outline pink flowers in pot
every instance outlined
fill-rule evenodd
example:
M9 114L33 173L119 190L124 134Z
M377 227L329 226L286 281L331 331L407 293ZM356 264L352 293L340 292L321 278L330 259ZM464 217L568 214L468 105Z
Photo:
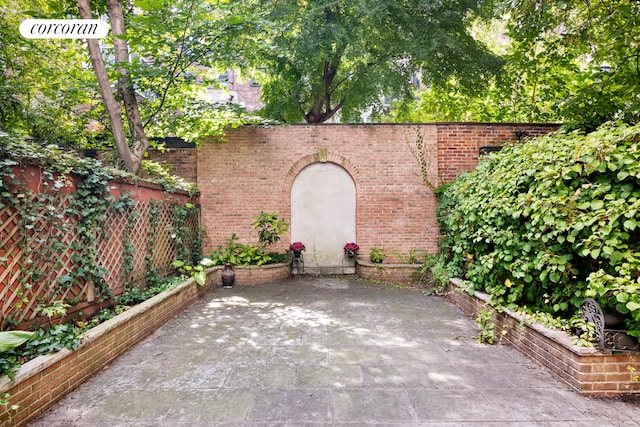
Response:
M345 245L343 249L344 249L345 254L352 256L358 253L359 247L355 242L350 242Z
M301 242L294 242L289 246L290 251L296 252L300 252L305 250L306 249L304 244Z

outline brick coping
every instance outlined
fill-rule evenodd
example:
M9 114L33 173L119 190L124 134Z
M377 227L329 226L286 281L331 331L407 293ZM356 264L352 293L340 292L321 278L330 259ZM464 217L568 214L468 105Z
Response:
M548 328L539 324L531 324L522 316L505 308L502 312L493 311L494 331L497 337L504 331L503 342L515 347L525 355L551 370L558 378L583 395L596 396L613 396L640 393L640 381L633 380L635 373L627 371L630 366L640 371L640 352L614 352L610 350L591 347L580 347L572 344L572 338L565 332ZM467 316L474 317L485 307L489 299L489 295L476 291L473 296L463 290L463 280L455 278L450 280L450 285L444 297L462 310Z

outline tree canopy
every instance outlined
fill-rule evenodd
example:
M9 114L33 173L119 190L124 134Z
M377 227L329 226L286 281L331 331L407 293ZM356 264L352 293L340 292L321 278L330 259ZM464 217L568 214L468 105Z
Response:
M262 94L265 105L263 115L288 122L300 122L321 123L331 118L340 110L341 121L359 121L361 113L369 109L378 110L382 108L383 96L404 98L411 95L411 82L416 74L421 73L423 80L436 84L445 82L448 78L455 78L463 88L470 90L477 88L478 83L496 73L501 64L500 60L467 32L467 24L478 8L478 2L469 0L451 2L416 0L324 0L311 2L300 0L273 1L247 0L244 6L264 12L266 19L274 23L272 30L258 51L253 65L263 68L262 83Z
M194 141L246 119L236 107L212 104L205 96L207 88L216 87L218 74L230 68L251 71L253 79L260 82L264 105L263 116L292 123L305 121L318 124L338 115L341 122L360 121L364 112L377 113L376 120L385 120L385 100L399 100L388 121L528 121L561 122L591 129L608 120L622 120L632 124L640 120L640 3L621 0L590 2L582 0L471 0L449 1L425 0L243 0L239 2L190 0L111 0L102 3L85 0L32 0L28 9L14 0L0 0L0 131L31 136L37 141L74 147L108 149L119 139L121 148L133 150L136 164L153 137L178 136ZM113 21L113 11L121 10L120 26L94 50L93 59L103 58L102 93L111 93L114 103L104 102L85 43L81 40L37 40L21 38L17 29L24 18L79 17L78 4L90 5L88 16ZM123 122L117 132L112 129L113 120ZM415 91L416 76L423 90ZM107 105L115 106L108 115Z
M10 0L0 0L1 39L0 62L6 71L0 82L0 96L3 101L0 111L0 130L32 136L43 143L59 143L71 147L100 148L111 147L116 140L126 169L137 171L150 138L173 135L196 141L202 136L220 133L222 127L245 120L236 106L212 104L205 96L207 88L216 86L218 73L230 67L237 67L242 58L243 30L254 24L251 13L240 15L234 14L232 5L226 2L143 0L133 1L109 0L106 4L99 2L59 0L51 2L34 2L30 10L24 10ZM19 23L26 18L43 18L80 17L79 6L84 9L84 18L107 18L113 28L108 38L93 43L92 54L88 56L87 43L81 40L26 40L18 34ZM93 73L100 69L99 80Z
M66 145L72 140L77 142L77 146L84 146L91 143L92 135L83 131L93 116L88 110L100 110L101 107L93 102L97 93L96 88L90 84L91 70L80 65L87 58L79 40L32 40L23 38L18 30L21 21L33 15L28 11L18 10L15 2L8 0L0 0L0 131L28 135L37 140ZM64 16L65 10L64 4L35 0L29 6L38 11L38 18L50 18Z
M505 60L504 72L485 84L481 93L470 96L460 91L455 81L451 80L444 86L430 86L418 95L418 100L410 105L399 105L393 115L395 120L404 121L438 120L527 121L560 122L590 130L607 121L618 120L636 124L640 119L640 3L621 0L602 2L591 2L580 0L559 1L525 0L499 1L494 10L498 19L493 21L493 26L477 22L476 37L484 40L501 39L503 43L492 48Z

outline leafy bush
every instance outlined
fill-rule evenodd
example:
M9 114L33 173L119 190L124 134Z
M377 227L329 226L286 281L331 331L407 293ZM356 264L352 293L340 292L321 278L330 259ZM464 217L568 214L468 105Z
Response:
M403 264L420 264L424 262L428 255L426 250L416 248L412 248L407 256L403 255L397 251L393 250L389 253L396 258L398 263Z
M274 213L266 213L262 211L260 214L254 217L253 227L258 233L259 247L263 248L267 246L278 242L283 234L288 230L289 223L283 219L278 219L278 216Z
M34 358L40 355L52 353L65 349L75 349L80 343L80 331L72 325L66 324L56 324L45 330L41 329L35 331L33 336L26 342L22 355L28 359Z
M209 257L213 265L223 265L227 264L238 265L262 265L271 261L271 257L265 253L263 248L257 248L237 242L238 238L235 232L231 237L222 244L215 250L211 252Z
M455 269L461 270L466 259L470 265L466 276L473 288L489 292L495 304L520 306L569 318L576 313L585 297L595 298L606 312L617 312L625 317L630 335L640 336L640 149L640 126L613 125L609 124L590 134L558 133L533 140L525 144L505 147L502 151L489 155L479 163L477 170L463 175L440 192L438 216L444 237L442 249Z
M275 213L268 213L262 212L254 217L252 226L258 233L259 246L255 247L248 244L244 244L237 242L238 238L235 233L215 250L210 253L209 258L211 262L207 265L223 265L228 264L245 266L252 265L258 266L270 263L283 262L285 256L287 262L290 258L286 255L273 257L273 253L266 254L265 249L266 247L279 241L282 235L288 230L289 224L284 220L279 219Z
M370 248L369 258L372 263L378 264L383 262L386 256L385 257L384 249L382 248Z

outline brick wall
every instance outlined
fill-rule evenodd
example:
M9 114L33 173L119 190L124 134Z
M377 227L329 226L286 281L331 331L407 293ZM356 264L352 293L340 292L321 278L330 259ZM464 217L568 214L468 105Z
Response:
M234 286L254 286L269 283L279 282L290 278L291 266L289 263L277 263L275 264L269 264L261 266L233 266L235 274L234 281ZM215 285L222 286L222 281L221 274L224 267L219 266L211 269L211 280Z
M162 152L157 150L149 150L147 159L170 166L171 173L184 179L188 182L197 182L197 173L196 166L197 152L195 148L190 148L185 147L181 148L169 148Z
M382 282L390 284L399 284L403 285L414 286L418 284L418 278L414 276L420 265L408 264L376 264L365 261L358 258L356 266L356 273L360 278Z
M557 125L466 123L440 123L413 125L391 124L306 124L274 127L248 126L229 130L223 140L204 139L197 150L181 149L183 158L177 153L174 158L163 156L164 161L185 167L196 159L197 171L185 169L181 176L191 180L195 174L201 193L202 221L208 235L205 241L205 252L215 248L234 233L245 243L256 243L256 233L251 227L252 217L261 211L274 212L290 220L290 190L296 175L305 167L315 162L332 162L341 166L352 176L356 185L356 237L362 253L367 254L371 247L383 247L406 254L414 247L436 252L438 247L438 229L435 217L436 201L434 194L423 184L421 169L412 152L419 138L425 143L429 180L435 185L452 181L459 172L475 169L480 148L518 142L518 132L525 132L531 137L557 130ZM290 241L287 234L274 250L283 251Z
M504 330L506 333L503 338L504 342L517 348L526 355L549 369L559 378L583 395L596 396L613 396L632 393L640 393L640 382L634 380L635 373L631 373L626 369L630 366L638 370L640 369L640 355L636 353L625 353L615 354L611 351L572 345L571 337L563 332L549 329L539 325L529 325L518 316L506 310L502 313L493 312L494 331L497 338ZM486 305L488 299L487 295L477 291L474 297L459 289L456 282L451 284L446 297L470 317L475 318Z
M438 151L439 177L442 183L451 182L460 172L474 170L478 162L480 149L484 147L499 146L524 140L528 137L537 137L558 129L558 125L528 124L465 123L437 123L438 133Z

